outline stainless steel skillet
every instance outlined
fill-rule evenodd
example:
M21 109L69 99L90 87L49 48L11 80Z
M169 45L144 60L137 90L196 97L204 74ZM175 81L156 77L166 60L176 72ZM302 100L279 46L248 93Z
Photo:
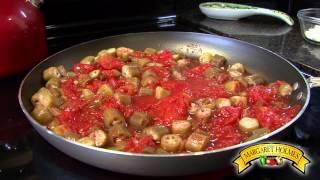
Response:
M257 46L237 40L219 36L198 33L184 32L144 32L108 37L83 43L64 50L47 58L36 66L30 71L22 82L19 93L19 102L23 111L32 125L38 132L45 139L59 150L76 159L85 163L101 168L117 172L140 175L155 176L169 176L186 175L204 172L219 169L231 164L231 162L240 148L253 144L284 132L297 120L305 110L309 102L310 96L310 86L319 86L319 79L315 78L306 79L290 62L272 52ZM43 85L42 74L43 70L50 66L64 65L67 68L78 62L82 57L95 54L101 49L122 46L129 47L135 49L143 49L147 47L152 47L158 49L169 49L184 53L189 56L199 56L202 52L207 51L220 54L226 57L229 63L240 62L249 68L249 72L257 72L264 76L268 81L283 80L295 85L295 90L291 97L290 102L301 104L302 108L295 118L287 124L273 132L257 139L229 147L212 151L193 153L163 155L153 154L138 154L122 152L92 147L88 147L71 141L58 136L36 122L30 114L33 107L30 101L30 97Z

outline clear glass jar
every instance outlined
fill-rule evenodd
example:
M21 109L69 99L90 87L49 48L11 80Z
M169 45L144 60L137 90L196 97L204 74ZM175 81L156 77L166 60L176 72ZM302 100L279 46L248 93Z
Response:
M314 44L320 45L320 8L311 8L309 9L303 9L299 11L297 15L300 23L300 27L303 38L307 41Z

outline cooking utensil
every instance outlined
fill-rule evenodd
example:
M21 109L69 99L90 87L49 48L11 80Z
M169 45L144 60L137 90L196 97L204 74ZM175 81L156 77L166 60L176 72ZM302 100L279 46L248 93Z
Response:
M159 176L167 176L186 175L210 171L220 169L230 165L232 160L240 148L256 143L282 133L299 118L306 108L309 102L310 96L310 84L307 80L290 62L272 52L257 46L248 43L233 39L214 35L186 32L150 32L146 33L137 33L114 36L87 42L71 47L51 56L36 66L30 71L22 82L19 92L19 102L23 111L32 125L38 132L41 136L58 149L72 157L88 164L105 169L118 172L138 175ZM220 54L226 57L230 63L241 62L249 68L249 72L258 72L262 75L269 81L284 80L294 85L294 91L290 100L291 103L300 103L302 108L300 112L290 122L278 129L264 136L254 140L229 147L211 151L193 153L173 154L164 155L156 154L139 154L116 151L99 148L85 146L58 136L39 124L30 114L33 107L30 101L31 96L43 85L42 74L43 70L50 66L54 66L63 65L69 68L83 57L89 55L95 55L99 50L112 47L119 47L124 46L139 50L149 47L174 50L185 54L189 56L198 56L203 52L207 51ZM319 86L319 79L308 79L316 84L313 86Z
M252 6L232 3L218 2L207 2L199 4L199 7L202 13L211 18L217 19L228 20L237 20L246 17L254 15L264 15L274 17L279 19L285 22L289 25L292 26L294 23L293 19L287 14L283 12L276 10L269 9Z

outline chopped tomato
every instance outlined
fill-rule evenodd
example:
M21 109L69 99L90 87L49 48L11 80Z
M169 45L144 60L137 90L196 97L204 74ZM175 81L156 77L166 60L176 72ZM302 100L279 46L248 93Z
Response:
M163 67L153 66L149 66L151 67L145 67L144 70L149 70L149 69L153 71L155 74L156 72L157 77L161 79L166 79L170 77L170 72L167 68Z
M173 62L172 54L171 52L167 50L164 50L158 53L156 53L150 56L151 60L155 61L156 62L160 63L167 67L167 66L171 66L172 65L174 61Z
M171 94L177 94L182 92L186 92L188 90L186 90L188 86L188 83L184 81L173 80L169 80L169 81L162 82L161 85L163 87L171 92Z
M283 125L289 121L298 113L300 109L300 105L295 105L297 106L290 107L285 109L268 106L261 106L253 107L251 110L251 116L256 117L259 121L260 126L263 127L273 130L278 128Z
M137 88L126 79L122 78L120 78L117 82L118 85L116 86L118 87L117 91L120 92L127 94L131 96L135 95L137 92L138 88Z
M249 104L261 103L262 104L266 105L270 103L274 98L276 94L276 90L275 92L273 88L262 86L264 85L259 85L251 87L247 90L248 96L248 100Z
M132 57L141 58L145 57L145 53L141 51L135 51L129 55Z
M90 83L86 85L86 88L92 90L90 91L96 92L100 87L103 83L101 80L95 79L94 80L90 82Z
M117 80L115 78L111 78L109 79L108 80L108 84L113 88L117 88Z
M105 56L101 56L98 61L101 67L106 70L117 69L121 69L124 64L123 61L110 55L103 55Z
M105 78L108 79L117 77L115 72L112 70L103 70L101 71Z
M75 78L71 78L61 83L61 88L64 95L69 99L75 99L79 97L80 97L80 92L77 85L77 79Z
M240 143L243 137L239 130L236 126L229 125L223 126L217 126L217 125L212 128L212 139L213 139L211 147L213 149L217 149L234 145ZM210 147L209 148L210 150Z
M242 110L242 108L240 107L225 106L216 111L212 120L214 124L216 124L220 126L229 125L233 125L236 123L237 123L241 116Z
M188 96L181 94L182 95L170 96L162 99L155 104L152 108L151 113L155 118L156 123L167 126L170 126L173 120L182 119L186 119L187 115L187 110L189 105L190 99Z
M260 126L263 127L270 129L274 129L274 128L279 126L281 122L280 121L280 117L277 113L273 108L264 106L265 107L259 107L255 109L255 114L257 118L259 121Z
M201 79L190 79L187 81L170 80L161 83L161 86L171 91L172 94L179 94L183 93L188 95L193 98L191 99L196 99L204 97L210 97L214 98L223 97L227 97L231 96L225 91L224 86L213 83L209 80Z
M282 109L283 112L280 114L285 117L286 117L290 120L291 118L295 117L300 110L301 109L301 105L297 104L298 105L291 106L288 108Z
M120 108L120 106L114 98L109 98L105 99L102 105L101 107L100 105L100 109L103 111L107 109L108 108Z
M205 70L211 66L210 64L201 64L189 70L184 72L184 75L189 78L191 78L202 77Z
M199 79L190 79L187 83L187 91L191 92L193 98L196 99L204 97L218 98L221 97L228 97L229 95L225 90L223 86L215 83L209 80Z
M140 136L135 136L129 139L129 140L125 148L125 151L130 152L140 153L144 152L145 148L148 147L154 147L156 145L151 136L142 135Z
M63 110L59 116L59 121L66 125L72 130L82 136L85 136L89 134L91 129L95 127L99 128L103 127L103 120L101 112L97 109L91 108L89 108L86 103L83 107L76 109L71 110L70 107L65 107L65 109Z
M72 67L72 71L77 74L87 74L96 69L97 68L93 65L87 64L76 64Z
M229 79L229 75L226 73L219 73L217 77L217 82L221 84L225 82Z
M129 84L125 84L127 85L120 86L117 90L119 92L120 92L130 95L130 96L135 95L136 91L136 90L133 85Z

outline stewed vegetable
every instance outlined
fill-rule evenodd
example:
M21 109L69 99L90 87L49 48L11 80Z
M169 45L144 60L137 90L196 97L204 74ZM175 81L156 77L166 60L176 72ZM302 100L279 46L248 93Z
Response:
M111 127L116 124L123 124L125 120L123 116L119 110L114 108L109 108L105 110L103 114L104 119L104 123L106 127Z
M164 126L160 125L155 125L153 126L148 127L144 129L143 128L143 133L152 137L153 140L158 141L162 138L162 136L169 133L170 132L168 128Z
M191 132L192 127L192 123L190 121L186 120L177 120L172 122L172 133L176 134L185 135L186 135Z
M209 143L209 137L208 135L204 133L194 132L188 138L185 145L186 150L193 152L195 152L202 151L206 149Z
M146 113L142 112L134 112L132 116L131 116L129 120L129 124L135 129L140 130L144 129L150 122L151 120L150 116Z
M161 139L161 141L160 145L165 151L170 152L178 152L181 148L182 150L183 141L181 137L179 135L175 134L166 134L168 135L164 135Z
M289 83L282 81L267 83L260 74L250 74L244 64L234 63L228 65L227 59L222 55L205 52L197 59L192 59L180 53L167 50L157 50L150 47L140 51L124 47L109 48L99 51L96 56L90 55L83 58L68 71L63 66L49 67L44 71L42 76L46 83L30 98L34 108L30 114L40 123L56 134L84 145L121 151L141 153L157 153L161 154L205 151L234 145L260 137L275 130L290 121L300 109L300 105L288 105L288 99L294 90Z

